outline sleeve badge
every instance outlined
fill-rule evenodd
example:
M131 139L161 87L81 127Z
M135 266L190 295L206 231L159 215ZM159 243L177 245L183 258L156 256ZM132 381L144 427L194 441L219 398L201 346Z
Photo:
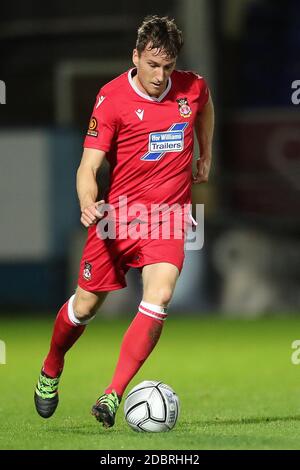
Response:
M92 137L97 137L98 135L97 124L98 126L97 119L93 116L90 120L89 126L88 128L87 135L94 136Z

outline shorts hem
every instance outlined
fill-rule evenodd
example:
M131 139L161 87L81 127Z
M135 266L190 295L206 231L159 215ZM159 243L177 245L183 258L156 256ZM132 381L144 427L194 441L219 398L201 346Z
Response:
M94 288L90 289L89 286L84 286L80 283L78 281L78 286L85 290L89 292L108 292L116 290L119 290L124 288L128 286L125 284L123 285L119 284L115 284L107 286L101 286L101 288Z
M163 263L168 263L173 265L178 269L179 273L181 272L183 267L183 262L179 268L179 264L172 260L159 259L161 260L150 261L142 262L144 263L137 265L131 267L133 267L141 269L142 268L145 266L154 264Z

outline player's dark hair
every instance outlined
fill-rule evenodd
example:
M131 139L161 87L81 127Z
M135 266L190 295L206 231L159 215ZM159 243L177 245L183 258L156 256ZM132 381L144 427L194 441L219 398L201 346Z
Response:
M166 16L164 17L160 17L156 15L149 16L146 16L138 30L136 46L139 56L150 42L151 46L151 49L156 49L163 50L169 58L176 58L178 55L183 44L183 39L181 30L179 30L174 20Z

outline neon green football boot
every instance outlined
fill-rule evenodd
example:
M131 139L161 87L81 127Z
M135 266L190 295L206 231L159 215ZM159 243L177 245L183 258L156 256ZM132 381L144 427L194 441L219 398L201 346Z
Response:
M52 416L56 409L59 401L58 394L58 386L60 378L60 374L58 377L52 378L48 376L42 371L41 371L35 391L34 396L34 400L36 409L39 415L44 418L48 418Z
M98 421L103 423L103 426L106 428L112 427L115 422L115 416L119 406L121 400L118 396L115 391L108 394L104 394L99 397L96 403L92 408L91 412L93 416L95 416Z

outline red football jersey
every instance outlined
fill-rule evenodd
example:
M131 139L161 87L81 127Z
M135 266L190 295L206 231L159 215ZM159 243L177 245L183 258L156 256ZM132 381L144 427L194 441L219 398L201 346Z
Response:
M99 149L106 152L106 157L110 165L110 186L105 201L118 208L119 196L126 196L128 208L133 204L144 204L149 211L152 204L189 204L191 200L192 163L194 139L193 126L197 115L208 101L209 93L205 80L195 73L175 70L171 75L166 89L160 97L156 98L142 93L133 82L132 75L136 69L131 69L102 87L97 97L86 138L84 142L84 147Z

